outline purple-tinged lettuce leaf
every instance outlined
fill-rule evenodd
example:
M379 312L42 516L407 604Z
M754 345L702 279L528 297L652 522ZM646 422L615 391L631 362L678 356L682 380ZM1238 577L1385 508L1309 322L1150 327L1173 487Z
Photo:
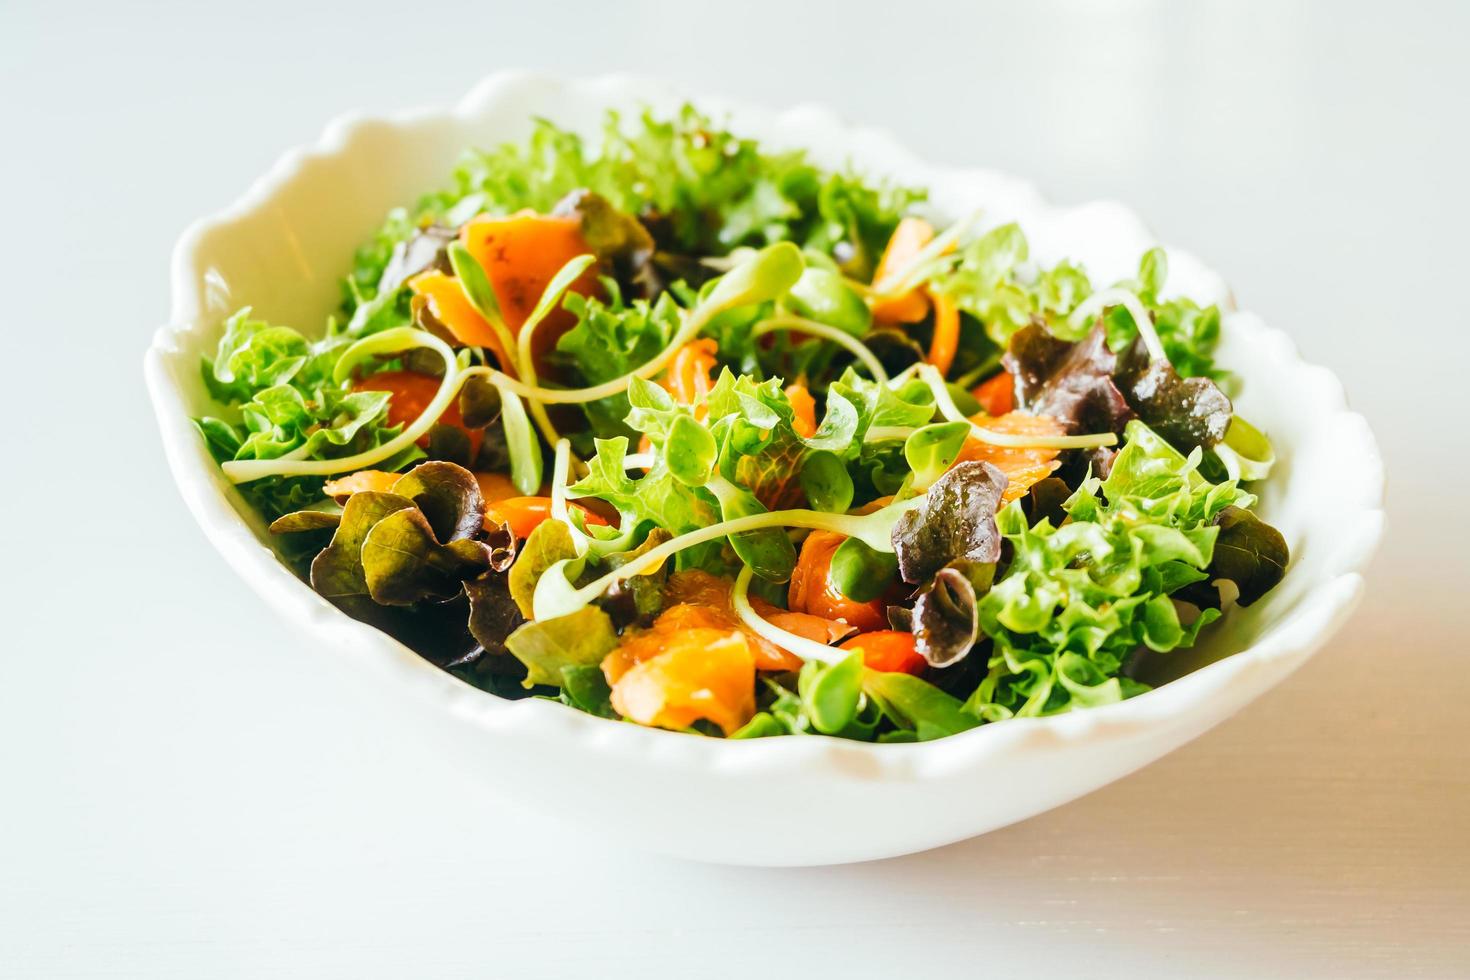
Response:
M932 667L947 667L965 657L981 637L977 605L978 599L989 588L995 573L995 564L958 560L939 570L929 584L916 595L912 610L896 607L890 608L890 619L898 629L904 629L914 633L917 650Z
M436 223L418 228L394 246L376 286L377 294L397 291L409 278L434 268L444 272L451 272L445 249L458 237L456 229Z
M372 491L365 491L351 495L344 506L339 525L330 543L311 563L310 584L320 594L332 601L354 596L367 596L369 592L361 557L363 544L368 534L381 520L398 511L414 509L413 501L395 494Z
M272 522L269 529L272 534L306 533L315 531L334 530L341 524L342 510L323 510L307 509L284 515Z
M411 500L423 514L437 539L445 543L477 536L483 528L485 506L478 482L468 470L449 462L431 461L423 463L400 478L392 487L393 493Z
M1019 404L1029 412L1058 419L1072 432L1120 431L1134 413L1113 379L1118 359L1108 347L1100 324L1075 344L1059 340L1043 327L1032 325L1014 333L1002 363L1015 379Z
M448 600L459 594L463 580L506 567L514 555L514 538L498 525L485 528L483 499L474 477L459 466L444 462L428 462L395 481L392 492L363 491L348 496L329 544L312 560L310 583L321 594L335 602L365 595L382 605L409 605L423 601ZM280 533L327 528L332 516L305 510L278 520L272 527Z
M926 582L945 566L959 559L982 563L994 563L1000 559L1000 539L995 519L997 505L1008 481L1004 474L990 463L970 461L957 465L932 485L919 506L903 514L894 525L892 539L901 577L911 585Z
M640 284L647 295L654 282L649 265L655 250L655 243L647 228L632 215L613 206L604 196L580 187L559 200L552 211L553 216L578 218L583 239L598 259L602 268L612 273L619 282Z
M383 605L410 605L421 601L450 599L459 594L464 581L490 570L493 549L481 541L462 538L441 543L425 514L417 508L411 507L393 512L377 522L364 538L360 558L369 594L374 601Z
M506 574L491 572L464 582L464 590L468 600L468 631L487 653L506 653L505 639L526 620L511 595Z
M668 562L663 562L653 569L615 582L599 601L599 605L612 616L615 623L621 628L637 623L647 624L663 607L663 590L668 574ZM597 568L598 573L616 569L670 540L672 535L662 529L653 528L641 544L627 551L605 555Z
M1119 355L1116 381L1132 409L1142 421L1176 447L1186 451L1200 445L1208 450L1224 439L1233 415L1232 403L1214 381L1205 377L1181 377L1171 364L1160 360L1151 360L1140 340Z
M458 396L458 405L464 426L468 428L485 428L500 418L502 405L500 391L489 379L481 375L474 375L464 380Z
M1211 448L1223 439L1232 419L1232 403L1214 381L1204 377L1183 378L1167 361L1150 359L1142 341L1134 341L1119 355L1110 348L1102 318L1083 339L1073 344L1057 339L1040 326L1025 327L1014 335L1002 363L1015 378L1017 396L1023 409L1060 420L1073 432L1121 432L1130 420L1138 417L1174 445L1185 452L1197 446Z

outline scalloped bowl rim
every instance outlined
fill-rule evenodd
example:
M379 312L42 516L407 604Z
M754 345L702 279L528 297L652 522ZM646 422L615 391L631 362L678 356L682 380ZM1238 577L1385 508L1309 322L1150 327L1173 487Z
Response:
M448 115L470 120L521 85L559 84L608 102L669 88L659 83L620 74L565 82L525 73L502 73L483 80L451 110L419 109L382 115L348 112L329 123L315 145L289 150L230 207L191 224L178 241L172 258L172 310L169 325L158 330L145 358L145 371L171 469L185 501L212 543L262 597L312 634L359 659L372 650L372 664L406 686L489 732L579 742L581 750L611 759L655 759L668 766L788 776L815 767L858 763L864 779L936 779L975 767L990 757L1038 746L1141 734L1166 719L1192 712L1249 671L1285 657L1305 661L1344 619L1362 595L1361 573L1381 536L1383 481L1381 456L1364 419L1350 410L1340 382L1326 369L1304 363L1290 338L1248 314L1232 313L1229 330L1257 330L1296 371L1314 373L1331 390L1332 411L1357 430L1361 463L1355 488L1366 529L1337 557L1335 574L1314 585L1267 634L1250 646L1127 701L1050 717L1013 719L930 742L882 744L854 742L817 735L735 741L698 737L601 719L544 699L506 700L470 686L429 663L396 640L341 613L299 580L256 536L221 491L210 460L189 421L183 394L166 374L165 361L177 350L180 337L194 330L217 330L217 322L201 322L196 253L204 238L264 208L303 167L341 153L362 126L402 128ZM911 169L958 182L978 176L994 181L995 172L925 165L879 129L849 126L821 108L804 105L783 111L878 147ZM696 104L717 109L739 104L691 95ZM1197 262L1188 253L1169 245L1170 259ZM1039 197L1029 183L1015 181L1015 192ZM1110 202L1091 207L1122 208Z

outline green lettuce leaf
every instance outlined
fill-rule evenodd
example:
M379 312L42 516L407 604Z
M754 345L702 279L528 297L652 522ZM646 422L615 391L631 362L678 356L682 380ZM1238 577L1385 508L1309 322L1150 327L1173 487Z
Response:
M548 568L560 561L578 557L569 527L561 521L547 520L539 523L521 545L518 558L510 568L508 576L509 594L522 614L529 619L533 614L533 600L536 583Z
M312 343L294 329L251 319L247 307L229 318L215 356L202 361L202 377L212 397L226 407L229 418L207 416L194 420L216 461L276 458L298 450L311 460L353 455L383 444L398 434L401 428L387 424L389 394L376 391L352 391L348 382L333 381L333 369L350 341L334 333ZM317 501L323 481L320 477L272 477L241 485L241 493L269 520ZM424 457L416 445L378 466L392 471Z
M604 611L589 605L574 613L556 618L525 623L506 639L505 644L509 651L527 667L526 688L539 684L560 686L563 682L563 669L581 666L596 666L617 644L618 638L611 620Z
M1202 307L1193 300L1183 297L1163 299L1161 295L1168 273L1167 255L1163 249L1155 247L1141 256L1138 277L1117 284L1135 290L1147 309L1154 313L1154 325L1169 360L1182 377L1206 377L1222 382L1231 382L1231 376L1214 365L1214 353L1220 337L1220 312L1217 306ZM1115 308L1105 320L1109 346L1115 352L1122 352L1138 338L1136 326L1126 310Z
M846 729L857 716L863 691L864 668L862 655L858 650L831 665L814 660L806 662L801 669L798 680L798 690L805 714L816 731L823 734L836 735Z
M1017 224L995 227L963 247L952 259L935 267L931 287L953 299L962 311L980 322L991 341L1003 351L1017 332L1032 325L1044 326L1053 337L1070 341L1079 340L1093 324L1072 325L1069 315L1095 291L1083 267L1067 261L1042 269L1029 260L1029 245ZM1154 314L1155 326L1167 356L1181 376L1225 379L1229 376L1215 367L1214 354L1219 338L1220 314L1217 306L1202 307L1185 297L1163 299L1162 292L1168 273L1167 255L1156 247L1142 254L1137 277L1114 284L1136 292L1144 306ZM1104 319L1109 349L1122 352L1137 339L1137 328L1127 311L1118 306Z
M615 281L603 280L606 300L568 293L563 306L577 318L576 325L559 339L556 348L557 361L573 369L585 385L595 385L626 375L659 354L679 326L681 311L671 295L665 292L654 304L640 299L626 304ZM630 409L627 394L620 394L583 405L594 435L605 438L633 433L624 421Z
M568 488L571 497L597 497L618 508L623 528L635 528L648 523L676 535L717 523L719 519L718 504L707 491L686 484L675 477L660 456L643 477L633 479L623 463L629 442L623 437L596 440L596 453L588 463L588 475ZM694 547L681 552L678 559L680 567L704 567L713 560L718 544Z
M454 226L480 212L507 214L526 208L547 214L570 193L584 190L599 196L619 212L640 216L662 250L695 255L723 254L740 245L761 245L787 240L829 251L844 245L852 274L867 274L904 211L924 197L920 192L817 167L801 152L765 152L753 140L736 136L688 105L662 120L647 110L632 120L609 111L598 145L547 120L538 120L526 141L465 153L447 189L424 197L415 208L395 211L357 255L344 304L348 312L374 297L395 249L418 228L437 221Z
M561 668L560 698L562 702L580 710L599 717L610 719L618 717L611 704L611 690L600 667L595 664L569 664Z
M226 404L248 401L256 391L289 384L309 361L312 351L306 338L291 328L272 325L264 321L249 318L251 310L247 306L228 318L215 357L204 361L203 378L212 398Z
M981 721L967 710L960 700L919 678L902 672L882 672L864 668L862 676L862 689L879 707L886 718L899 730L911 734L911 740L925 741L950 735L976 727Z
M1208 609L1184 626L1170 595L1204 579L1213 562L1221 515L1228 507L1247 508L1255 499L1231 483L1213 484L1199 476L1200 450L1186 457L1137 420L1126 429L1126 444L1117 456L1107 480L1088 479L1064 505L1068 521L1056 527L1047 518L1029 525L1020 501L1009 505L997 518L999 530L1009 544L1012 558L1003 575L976 604L981 630L994 641L986 676L967 703L967 709L982 719L1048 714L1119 700L1145 689L1122 672L1139 647L1161 653L1192 645L1199 631L1219 614Z

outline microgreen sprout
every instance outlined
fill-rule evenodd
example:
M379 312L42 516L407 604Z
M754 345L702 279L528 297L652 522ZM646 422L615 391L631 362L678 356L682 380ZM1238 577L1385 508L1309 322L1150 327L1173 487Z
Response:
M1119 287L1112 287L1093 294L1077 306L1067 317L1068 325L1075 332L1082 332L1089 321L1110 306L1122 306L1129 312L1152 360L1167 362L1168 358L1151 316L1135 292Z
M567 614L592 602L617 582L652 570L681 551L699 544L738 534L770 528L802 528L831 531L858 538L876 551L892 551L891 526L901 515L916 507L921 497L890 504L868 515L835 514L805 509L774 511L727 520L680 535L646 552L624 565L579 588L573 587L567 579L564 567L554 566L543 575L536 587L534 605L537 620Z

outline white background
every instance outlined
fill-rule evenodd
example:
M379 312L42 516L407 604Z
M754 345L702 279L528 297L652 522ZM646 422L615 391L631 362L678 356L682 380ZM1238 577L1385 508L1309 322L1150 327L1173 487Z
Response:
M877 3L478 3L432 12L428 3L97 4L0 2L0 282L4 368L0 378L0 609L0 976L137 977L1462 976L1470 973L1470 668L1466 640L1466 376L1468 7L1449 4ZM699 90L774 104L815 99L894 131L923 155L1025 173L1064 203L1116 196L1226 274L1244 305L1294 334L1309 357L1335 368L1379 434L1390 474L1390 528L1361 613L1310 666L1232 721L1134 777L1025 824L925 855L861 866L781 871L708 867L591 846L520 811L515 785L477 785L395 739L393 701L286 629L204 543L169 482L142 389L140 353L166 313L168 249L190 219L228 204L287 147L311 140L338 111L450 102L484 73L506 67L657 73Z

